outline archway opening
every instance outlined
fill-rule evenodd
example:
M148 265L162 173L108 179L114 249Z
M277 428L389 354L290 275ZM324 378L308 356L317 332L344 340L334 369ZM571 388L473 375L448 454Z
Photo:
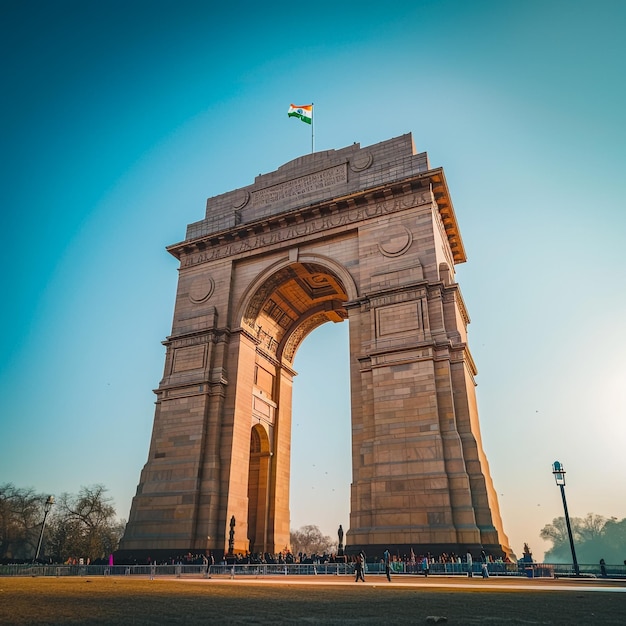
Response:
M250 447L250 459L248 479L248 529L250 552L265 552L267 548L269 502L269 490L270 462L271 456L267 434L263 426L259 424L251 428Z
M351 440L348 331L346 304L355 293L354 287L344 269L325 259L302 258L262 275L252 287L242 307L242 339L245 350L239 354L242 381L240 407L250 406L252 427L246 497L249 547L255 552L277 552L286 549L290 543L293 492L298 494L296 507L307 515L306 501L314 502L318 513L311 521L302 516L302 525L316 525L332 538L339 524L346 526L349 514L349 488L351 477ZM311 448L300 451L295 440L297 454L303 458L303 463L319 468L319 473L305 488L320 490L321 498L313 493L303 499L305 487L300 485L300 474L292 475L293 430L298 430L300 425ZM311 379L313 386L301 384L304 390L310 389L310 398L304 401L302 421L293 421L293 387L298 385L298 367L295 362L297 353L313 356L297 360L308 370L302 378ZM257 435L266 434L268 443L267 462L260 456ZM301 347L304 342L313 347L302 352ZM315 414L304 413L312 407L316 408ZM343 327L343 331L330 332L336 327ZM341 474L334 470L339 467L344 468ZM327 331L316 331L325 326ZM313 333L314 339L306 341Z
M336 542L339 523L345 530L349 527L350 485L352 477L349 353L349 323L326 323L318 327L304 339L295 356L294 367L298 374L294 379L293 392L290 500L291 530L297 530L306 525L314 525Z

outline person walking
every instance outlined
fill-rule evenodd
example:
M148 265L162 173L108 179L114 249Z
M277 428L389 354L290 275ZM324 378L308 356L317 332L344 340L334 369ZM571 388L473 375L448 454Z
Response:
M470 554L469 549L466 556L467 565L468 577L473 577L473 571L472 573L473 565L473 561L471 553Z
M388 580L389 581L391 581L390 570L391 555L388 549L386 549L383 556L383 560L385 568L385 573Z
M365 582L364 577L364 558L362 553L359 553L356 558L355 571L356 576L355 577L355 582L359 582L359 578L363 582Z
M488 563L490 562L490 558L486 553L484 549L482 549L481 552L481 573L483 578L489 578Z

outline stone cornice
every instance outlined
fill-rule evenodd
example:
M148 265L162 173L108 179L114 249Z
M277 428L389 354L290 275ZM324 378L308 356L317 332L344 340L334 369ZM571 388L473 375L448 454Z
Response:
M230 329L226 328L210 328L205 330L179 334L168 336L165 340L160 343L166 347L178 348L209 343L216 343L222 338L230 336Z
M461 263L467 260L442 167L414 175L390 184L382 185L330 200L316 203L284 212L177 243L167 247L167 251L181 261L182 268L241 254L263 247L339 228L431 202L434 196L443 223L455 263Z

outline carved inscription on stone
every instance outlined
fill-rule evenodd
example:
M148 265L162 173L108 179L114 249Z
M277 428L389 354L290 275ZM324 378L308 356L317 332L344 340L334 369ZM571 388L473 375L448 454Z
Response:
M314 192L318 192L332 187L338 184L347 183L347 168L345 163L337 166L279 184L257 191L252 191L252 206L256 208L266 206Z
M211 339L211 335L202 335L204 336L188 337L175 339L170 342L165 342L166 344L171 343L172 348L176 349L188 346L204 344L208 343Z
M343 226L364 220L371 219L430 202L430 192L422 192L403 197L402 199L388 200L371 204L364 207L356 207L330 215L309 220L301 224L285 227L272 232L246 236L239 241L217 246L199 253L181 257L181 263L183 267L191 266L242 253L262 247L279 243L288 240Z
M388 294L370 297L370 305L373 307L383 307L388 305L401 303L419 299L425 297L426 293L425 289L412 289L392 294Z

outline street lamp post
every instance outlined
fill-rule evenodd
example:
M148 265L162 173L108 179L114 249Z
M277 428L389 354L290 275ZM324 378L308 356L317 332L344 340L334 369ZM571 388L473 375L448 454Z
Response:
M556 483L560 488L563 504L566 523L573 562L576 577L580 575L575 549L571 527L568 511L565 493L565 471L563 465L558 461L553 462L553 473Z
M42 543L45 526L48 515L54 503L54 497L51 495L49 495L44 505L44 516L41 529L38 543L35 555L33 562L37 561L40 551Z

